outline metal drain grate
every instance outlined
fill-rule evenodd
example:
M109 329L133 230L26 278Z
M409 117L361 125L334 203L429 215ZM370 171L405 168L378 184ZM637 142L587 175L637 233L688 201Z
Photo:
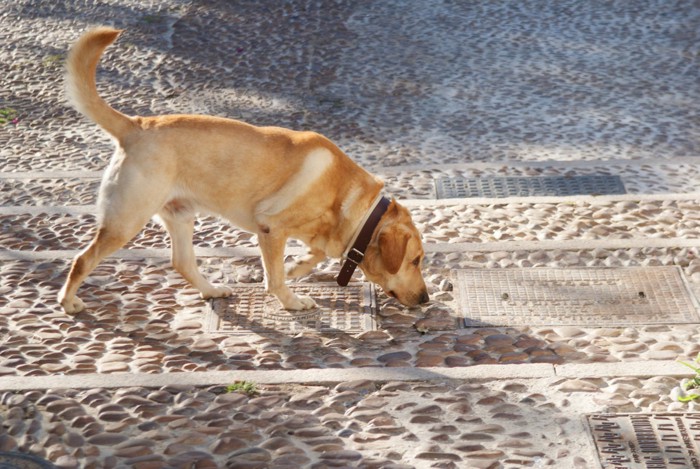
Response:
M435 180L437 198L472 198L476 197L493 198L540 196L604 195L609 194L624 194L626 191L620 176L598 175L564 177L554 176L532 177L482 177L478 178L446 177Z
M590 326L634 325L699 323L697 302L690 291L679 268L674 266L611 269L593 268L562 269L542 268L516 269L480 269L455 271L455 286L460 309L466 327L497 326L581 325Z
M205 323L207 332L231 334L239 334L270 331L292 333L308 330L323 332L337 332L356 333L376 329L374 313L376 303L374 288L371 284L359 283L342 287L332 284L300 284L292 285L292 290L299 295L310 296L316 301L318 308L312 310L296 312L284 310L275 297L266 293L263 285L235 287L231 297L211 300Z
M15 452L0 452L0 469L55 469L55 466L50 462L34 455Z
M614 468L639 469L655 468L660 469L669 468L700 469L700 413L661 413L657 414L596 414L587 416L588 427L595 443L598 458L603 469Z

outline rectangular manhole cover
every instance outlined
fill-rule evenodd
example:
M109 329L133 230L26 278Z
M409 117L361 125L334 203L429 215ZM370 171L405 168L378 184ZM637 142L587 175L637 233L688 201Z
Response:
M597 454L602 468L655 469L675 468L684 469L700 469L700 413L660 413L656 414L595 414L587 416L588 427L595 443Z
M276 297L267 293L262 285L234 287L231 297L211 300L205 322L207 332L237 334L271 331L290 333L312 330L323 332L336 332L357 333L376 329L374 314L376 307L374 287L368 283L352 283L345 287L340 287L334 284L316 283L318 284L296 284L290 285L295 294L313 297L319 307L306 311L289 311L282 309Z
M627 193L620 176L600 175L587 175L581 176L503 177L498 176L469 178L457 177L444 177L435 180L437 198L472 198L476 197L493 198L543 196L605 195Z
M699 323L697 303L677 266L622 268L583 268L561 269L550 268L457 270L455 274L455 286L460 309L466 327L565 325L602 326Z

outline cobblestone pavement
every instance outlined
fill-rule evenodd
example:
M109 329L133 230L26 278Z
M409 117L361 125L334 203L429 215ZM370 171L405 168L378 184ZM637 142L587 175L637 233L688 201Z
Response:
M22 0L0 4L0 319L0 450L36 454L63 468L321 467L600 468L585 416L596 413L697 413L697 405L674 402L669 396L684 372L598 373L599 366L666 364L700 354L698 310L691 320L671 320L667 310L623 325L613 319L541 324L522 316L503 326L465 327L474 309L459 298L455 269L619 268L677 267L689 293L700 298L700 67L700 8L692 2L657 0L615 3L594 1L455 2L298 0L290 2L201 0L51 2ZM317 130L331 138L360 164L385 179L388 192L409 205L426 244L426 276L433 301L424 309L406 310L378 291L372 324L359 331L257 328L232 333L210 327L212 311L169 265L169 238L152 222L121 251L101 264L80 291L89 309L73 318L62 313L54 301L71 258L92 236L98 180L112 153L109 138L65 104L62 67L67 48L84 30L99 23L126 29L102 60L97 82L106 101L128 114L203 113L239 118L255 124ZM441 178L588 176L620 176L626 195L438 199L435 182ZM203 272L211 279L259 291L263 277L255 237L209 216L197 221L195 240ZM226 390L243 372L314 371L356 373L356 379L294 379L280 385L260 378L254 393ZM153 385L62 388L50 379L67 376L104 376L105 383L133 376L153 379ZM468 378L392 379L390 369L475 370ZM480 364L492 369L551 370L551 374L526 377L482 374ZM328 261L301 283L331 282L339 264ZM213 371L229 373L226 383L198 385L197 376ZM28 391L10 383L42 378L49 383ZM570 364L587 367L580 377L556 373ZM156 379L177 373L182 383L161 386ZM365 305L350 301L346 314L360 316ZM388 378L364 379L362 373L370 368ZM290 258L301 246L290 243Z

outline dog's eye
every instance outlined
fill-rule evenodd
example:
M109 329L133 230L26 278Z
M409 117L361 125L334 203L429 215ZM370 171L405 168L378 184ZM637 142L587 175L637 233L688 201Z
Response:
M412 261L412 264L415 266L419 266L421 259L421 257L419 256Z

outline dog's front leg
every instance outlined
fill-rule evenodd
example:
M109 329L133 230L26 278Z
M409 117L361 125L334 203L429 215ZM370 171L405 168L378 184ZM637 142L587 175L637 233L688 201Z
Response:
M310 248L309 253L302 258L295 261L287 270L287 278L297 278L308 274L319 262L323 261L326 257L325 253L321 250Z
M290 310L300 310L311 309L316 306L315 302L309 297L298 296L292 292L290 288L285 284L284 253L286 242L286 236L279 236L272 233L259 233L258 238L262 254L265 271L266 288L268 292L276 296L279 300L284 308Z

